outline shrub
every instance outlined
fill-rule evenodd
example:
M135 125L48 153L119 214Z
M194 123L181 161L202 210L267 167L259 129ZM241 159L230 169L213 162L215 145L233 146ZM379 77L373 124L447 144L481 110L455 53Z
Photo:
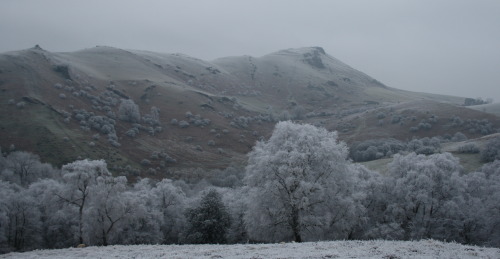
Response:
M483 150L481 150L481 157L483 161L487 162L491 162L495 160L500 159L500 137L495 137L487 142Z
M22 109L26 106L26 103L22 101L20 103L19 101L16 105L17 108Z
M139 129L135 127L134 127L130 129L125 132L125 136L126 135L130 137L134 137L139 133Z
M399 123L402 119L401 115L393 115L391 121L392 125L393 124Z
M377 119L382 119L386 117L385 113L384 112L380 112L378 113L377 114Z
M150 166L151 165L151 161L147 159L142 159L144 160L141 160L140 164L144 166Z
M160 121L159 114L160 110L157 107L153 106L152 108L151 106L150 112L149 114L145 114L142 118L142 120L143 122L152 126L158 126L160 125Z
M461 153L468 153L472 154L479 153L480 151L479 147L474 143L469 143L464 145L463 145L458 148L458 152Z
M361 142L357 143L351 147L350 152L350 158L357 162L368 161L378 159L385 156L389 156L398 152L405 149L406 147L404 143L400 141L395 139L390 138L388 139L380 139L368 140Z
M189 127L190 123L189 125L189 122L182 120L181 122L180 120L178 124L180 128L185 128Z
M121 120L130 122L134 123L135 122L140 122L140 113L138 105L134 103L134 101L130 99L122 99L122 100L120 104L118 112L118 116Z
M455 133L453 137L452 136L451 141L457 142L464 141L468 139L463 133L459 132Z

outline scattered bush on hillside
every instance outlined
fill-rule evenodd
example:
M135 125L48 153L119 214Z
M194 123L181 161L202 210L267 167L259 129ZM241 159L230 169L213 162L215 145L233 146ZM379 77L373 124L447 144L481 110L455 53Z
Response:
M150 108L150 113L146 114L143 115L142 120L143 122L152 126L159 126L160 124L160 119L159 114L160 110L156 107L154 106Z
M234 113L230 112L227 112L224 111L217 113L227 119L229 119L233 117L234 117Z
M108 137L108 141L112 146L116 147L120 147L121 145L118 141L118 139L116 135L117 134L109 134L107 135Z
M481 151L481 157L483 161L487 162L491 162L495 160L500 160L500 137L495 137L487 142L485 146Z
M392 124L396 124L402 122L403 117L401 115L395 114L397 115L393 115L391 121Z
M441 142L439 138L435 137L431 138L425 137L421 139L413 139L407 143L407 145L406 150L410 152L414 152L417 154L423 154L428 155L436 153L438 153L441 146Z
M377 119L382 119L386 117L386 114L383 112L378 112L377 115Z
M121 146L118 142L118 137L116 136L116 132L114 127L116 122L112 119L105 116L100 116L96 115L92 112L88 112L84 109L73 109L73 116L80 124L81 129L85 131L89 131L93 129L108 136L108 142L112 145L116 147Z
M140 164L143 166L150 166L151 165L151 161L147 159L142 159L144 160L141 160Z
M245 129L249 127L249 124L254 120L250 117L241 116L233 118L230 124L231 126L236 128Z
M21 101L17 103L16 106L17 108L22 109L26 106L26 103L23 101Z
M355 144L350 147L350 157L353 161L358 162L369 161L391 156L403 151L414 152L418 154L425 154L427 155L439 152L441 140L435 137L431 138L414 139L406 143L392 138L386 139L376 139L363 141Z
M175 126L176 125L178 124L178 120L174 118L172 120L171 118L170 124Z
M121 120L129 122L134 123L140 122L140 117L141 119L139 108L138 106L133 100L129 99L122 99L122 100L118 109L118 118Z
M492 134L497 132L497 130L493 128L493 124L487 119L467 119L464 124L464 126L470 133L475 134L487 135Z
M475 154L480 152L480 150L478 146L474 143L468 143L463 145L458 148L458 152L460 153Z
M189 122L182 120L178 122L178 124L180 128L185 128L189 127L190 123L189 125Z
M451 123L453 124L450 124L454 127L458 127L463 125L464 123L464 121L458 116L454 116L450 118Z
M451 136L451 141L456 142L466 141L468 139L467 136L460 132L456 132L452 138Z
M159 151L154 151L151 155L151 159L156 160L161 160L167 163L175 163L177 162L176 159L173 158L163 149Z
M195 126L200 127L208 126L211 122L211 120L206 118L202 118L201 115L196 115L190 118L190 123Z
M417 126L417 127L420 131L422 129L424 130L428 130L432 128L432 124L428 123L424 121L420 122Z
M377 159L395 154L403 150L406 148L404 143L398 140L390 138L391 139L385 139L367 140L353 145L350 149L350 157L353 161L357 162L368 161Z
M125 132L125 136L126 135L133 138L134 137L138 135L139 133L139 128L135 127L134 127L132 128L131 128Z

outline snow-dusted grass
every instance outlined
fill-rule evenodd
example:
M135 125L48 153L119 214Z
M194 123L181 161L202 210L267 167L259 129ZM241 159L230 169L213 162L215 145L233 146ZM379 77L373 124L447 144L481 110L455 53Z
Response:
M1 255L0 258L385 258L455 258L488 258L495 259L500 258L500 249L460 245L456 243L445 243L433 240L413 241L381 241L343 241L271 244L210 245L150 245L118 246L75 248L52 250L40 250L22 253L13 253Z

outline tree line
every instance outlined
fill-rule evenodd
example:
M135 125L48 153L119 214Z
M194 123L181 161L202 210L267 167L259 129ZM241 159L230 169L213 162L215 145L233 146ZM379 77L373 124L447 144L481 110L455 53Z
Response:
M457 158L448 153L427 155L412 153L405 155L396 154L392 163L388 164L388 173L382 175L348 159L349 151L345 143L338 141L336 132L330 132L322 128L280 121L268 140L259 141L248 156L248 163L243 173L235 173L221 184L211 185L214 181L205 181L195 184L170 179L156 180L145 178L131 184L125 176L113 176L108 170L105 160L77 160L58 169L40 162L38 156L17 150L0 156L0 252L69 247L80 245L218 243L273 242L361 239L416 240L426 238L500 247L500 163L497 146L495 159L476 172L464 173Z

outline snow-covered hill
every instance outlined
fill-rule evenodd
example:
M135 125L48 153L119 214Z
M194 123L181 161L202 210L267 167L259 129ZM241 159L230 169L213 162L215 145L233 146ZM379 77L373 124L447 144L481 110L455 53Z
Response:
M115 258L204 258L387 258L451 258L455 259L462 258L500 258L500 249L461 245L456 243L445 243L433 240L424 240L414 242L392 241L343 241L273 244L207 245L150 245L74 248L55 250L41 250L23 253L13 253L0 255L0 258Z

